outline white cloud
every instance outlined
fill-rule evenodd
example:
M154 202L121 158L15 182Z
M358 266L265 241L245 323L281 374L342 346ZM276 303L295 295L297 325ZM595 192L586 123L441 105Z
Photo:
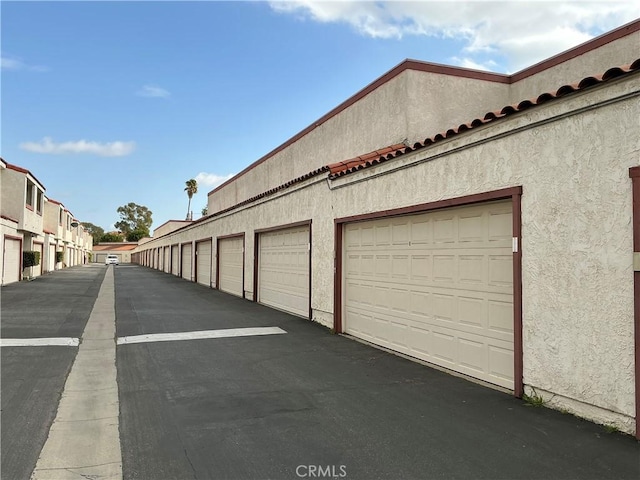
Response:
M19 145L22 150L36 153L60 155L61 154L86 154L110 157L115 157L126 156L132 153L135 149L135 142L131 141L125 142L119 141L104 143L83 140L58 143L54 142L50 137L44 137L40 142L26 142Z
M170 96L170 92L165 89L155 85L144 85L137 93L138 96L148 97L163 98L167 98Z
M338 22L348 24L361 34L376 38L399 39L407 35L420 35L463 40L465 44L463 51L468 60L480 66L487 65L487 57L492 60L506 59L506 69L512 71L526 67L585 41L618 26L640 17L640 3L625 1L512 1L421 1L339 1L294 0L290 1L270 1L271 8L275 11L323 23Z
M37 65L30 65L26 63L21 59L16 57L9 57L3 54L0 58L0 69L8 71L15 71L24 70L28 71L41 72L48 71L48 68L43 66Z
M214 188L218 186L233 177L236 174L229 174L225 176L211 173L199 172L195 178L199 186L200 185L205 186L210 188Z
M489 60L482 62L478 62L470 58L466 57L462 58L456 57L452 57L451 60L455 65L465 68L477 70L488 71L495 71L499 65L495 61Z

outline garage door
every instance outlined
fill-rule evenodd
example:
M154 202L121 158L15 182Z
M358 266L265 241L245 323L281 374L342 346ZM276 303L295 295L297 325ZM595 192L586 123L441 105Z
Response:
M40 243L34 243L34 248L33 246L34 251L39 252L40 256L38 265L33 267L32 270L32 276L36 277L37 276L41 276L43 271L44 253L44 245Z
M212 252L212 240L198 242L196 245L196 261L197 265L196 270L196 279L197 283L211 287L211 270L212 264L211 260Z
M481 204L410 216L388 218L344 225L344 304L345 332L376 344L506 388L514 389L513 352L512 208L510 201Z
M19 281L20 277L21 255L21 242L22 241L5 237L4 242L3 273L2 284L4 285Z
M305 226L263 233L259 237L258 302L308 318L310 305L309 286L309 276L310 264L309 260L310 244L310 230L308 225Z
M218 242L218 267L219 271L218 275L218 286L219 290L242 297L244 293L244 236L239 236L230 238L220 239Z
M164 267L163 271L167 273L170 273L170 247L164 247Z
M182 262L181 266L182 278L187 280L191 280L191 274L192 256L191 254L192 248L191 244L182 245L182 253L181 262Z
M49 245L49 252L47 260L48 270L49 271L51 272L55 270L55 261L56 263L55 256L56 246L54 245Z
M179 254L178 247L179 246L175 245L171 247L171 273L174 275L178 276L179 274L179 264L178 262L179 258Z

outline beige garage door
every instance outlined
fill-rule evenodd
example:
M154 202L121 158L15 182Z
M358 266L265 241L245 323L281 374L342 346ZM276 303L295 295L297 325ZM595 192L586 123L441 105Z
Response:
M218 253L219 283L218 288L222 291L242 297L244 292L244 283L243 279L244 265L244 237L234 237L232 238L220 239L218 243Z
M41 276L43 271L44 253L44 245L40 243L34 243L34 248L33 246L34 251L39 252L40 256L39 263L38 265L32 268L33 272L32 274L35 278L37 276Z
M173 245L175 246L171 246L171 273L174 275L178 276L179 274L179 265L178 261L179 259L179 254L178 245Z
M211 287L211 270L212 264L211 260L212 250L212 240L198 242L196 245L196 263L197 261L196 279L197 283Z
M21 244L20 240L5 238L4 241L3 272L2 284L4 285L19 281L20 277L21 255Z
M49 252L47 260L48 270L48 271L53 272L55 269L55 258L56 246L54 245L49 245Z
M346 333L388 348L506 388L514 389L513 358L512 210L510 201L501 201L416 215L390 218L345 225L344 234L344 313Z
M171 267L171 264L169 263L170 259L169 255L170 251L169 252L169 247L164 247L164 272L168 274Z
M192 253L192 248L191 244L182 245L181 267L182 277L187 280L191 280L191 274L192 256L191 251Z
M310 247L310 230L308 225L300 227L262 233L259 238L258 302L308 318L310 301L309 286L310 263L309 259Z

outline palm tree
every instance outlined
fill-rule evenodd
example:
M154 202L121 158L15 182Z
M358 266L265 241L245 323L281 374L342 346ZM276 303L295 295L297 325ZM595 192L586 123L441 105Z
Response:
M191 200L194 194L197 193L198 188L197 187L197 183L195 179L191 179L185 182L186 188L184 189L187 193L189 199L188 208L186 219L189 220L190 218L190 206Z

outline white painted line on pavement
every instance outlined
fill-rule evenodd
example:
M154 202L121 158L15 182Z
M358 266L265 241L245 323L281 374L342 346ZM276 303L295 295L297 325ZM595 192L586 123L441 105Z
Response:
M152 334L120 337L116 340L118 345L138 343L189 340L236 337L281 334L288 333L279 327L252 327L248 328L239 328L199 331L170 333Z
M4 338L0 339L0 347L20 347L43 346L72 346L74 347L79 346L79 338L59 337L53 337L51 338Z

